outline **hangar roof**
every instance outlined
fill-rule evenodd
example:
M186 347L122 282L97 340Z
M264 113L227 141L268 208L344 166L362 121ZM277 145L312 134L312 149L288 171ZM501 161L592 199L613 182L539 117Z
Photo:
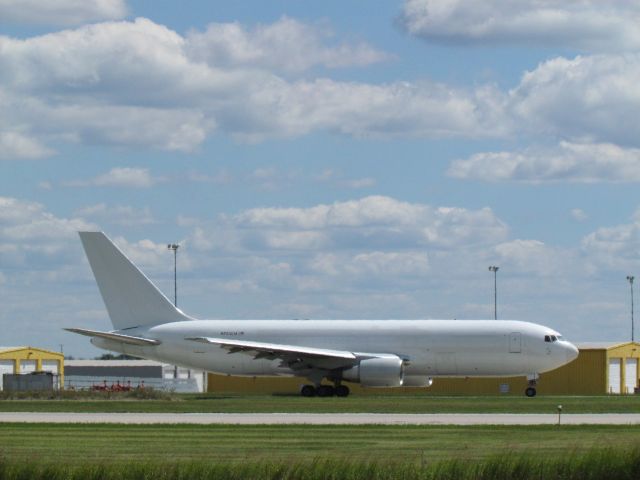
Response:
M46 358L44 357L58 358L62 359L64 355L60 352L52 351L36 347L28 346L0 346L0 355L3 355L6 359L12 352L16 353L28 351L37 353L39 357Z
M638 342L622 341L615 342L578 342L574 345L580 350L607 350L626 345L633 343L639 346Z

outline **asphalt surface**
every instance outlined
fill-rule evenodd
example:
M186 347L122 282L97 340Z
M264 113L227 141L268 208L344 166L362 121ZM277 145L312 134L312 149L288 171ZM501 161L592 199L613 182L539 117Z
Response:
M364 413L325 414L311 413L83 413L41 412L0 412L0 423L16 422L21 423L104 423L127 424L231 424L254 425L295 424L330 425L549 425L558 423L558 414L386 414ZM612 414L562 414L561 424L612 424L619 425L640 424L640 414Z

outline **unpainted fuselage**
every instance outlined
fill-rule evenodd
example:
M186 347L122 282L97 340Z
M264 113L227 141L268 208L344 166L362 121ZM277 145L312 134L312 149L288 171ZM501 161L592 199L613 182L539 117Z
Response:
M140 357L202 369L222 374L256 376L281 376L300 375L300 371L293 370L279 360L257 359L245 352L231 353L217 345L209 345L186 340L191 337L212 337L349 351L355 352L394 354L405 360L404 374L408 376L451 377L536 375L556 368L576 358L578 352L575 346L561 339L550 342L548 336L561 337L558 333L547 327L529 322L480 320L198 320L160 324L155 326L130 328L121 333L158 340L161 344L146 346L128 345L101 338L92 338L92 343L98 347ZM327 360L326 369L332 369L331 360Z

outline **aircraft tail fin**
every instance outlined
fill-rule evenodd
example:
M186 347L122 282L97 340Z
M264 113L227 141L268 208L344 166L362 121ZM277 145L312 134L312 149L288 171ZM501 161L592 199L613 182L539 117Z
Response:
M179 321L190 320L190 318L177 309L166 297L113 243L103 232L79 232L83 246L110 318L115 330L119 330L141 326L154 325Z

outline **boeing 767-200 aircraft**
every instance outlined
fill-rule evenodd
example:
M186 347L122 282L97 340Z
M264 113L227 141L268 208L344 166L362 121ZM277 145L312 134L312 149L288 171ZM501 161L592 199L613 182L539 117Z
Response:
M575 359L578 354L577 348L552 329L541 325L521 321L463 320L197 320L187 315L173 305L141 271L101 232L81 232L80 237L114 329L107 332L73 328L67 330L91 337L91 342L101 348L134 356L223 374L249 376L296 376L308 379L311 383L302 387L301 394L305 396L348 396L349 388L342 381L355 382L367 387L429 387L434 377L470 377L527 376L530 384L525 393L534 397L536 381L540 373L555 369ZM333 385L321 384L325 378Z

